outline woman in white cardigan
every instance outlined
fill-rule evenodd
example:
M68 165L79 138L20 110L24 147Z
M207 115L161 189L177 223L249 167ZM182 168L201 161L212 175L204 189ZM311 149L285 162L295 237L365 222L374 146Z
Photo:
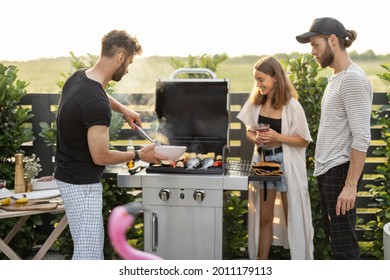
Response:
M276 160L282 163L284 174L281 181L276 183L268 182L264 189L264 182L251 182L248 191L248 225L249 234L248 247L250 259L268 259L271 245L282 245L286 248L290 248L291 259L313 259L313 238L314 232L312 224L311 209L308 187L305 150L307 146L312 140L303 108L297 100L297 94L292 84L288 79L279 61L272 57L266 57L259 60L254 67L254 78L256 83L253 91L237 117L244 123L247 129L246 137L254 146L252 162L256 163L260 161L260 151L264 154L267 161ZM255 132L255 126L261 122L270 123L271 127L268 132Z

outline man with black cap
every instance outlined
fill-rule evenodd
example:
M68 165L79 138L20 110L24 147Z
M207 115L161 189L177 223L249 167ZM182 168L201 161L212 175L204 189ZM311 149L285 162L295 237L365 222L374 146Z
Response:
M346 30L343 24L334 18L325 17L315 19L309 31L295 37L299 43L310 43L312 47L311 53L322 68L329 67L333 69L333 74L330 79L323 96L321 106L321 116L316 145L315 158L315 167L314 176L317 177L321 201L323 222L325 233L329 238L334 259L359 259L359 247L355 232L356 216L356 199L358 187L360 183L365 160L371 137L370 130L371 107L373 94L369 80L363 70L351 60L346 50L356 38L357 34L352 30Z

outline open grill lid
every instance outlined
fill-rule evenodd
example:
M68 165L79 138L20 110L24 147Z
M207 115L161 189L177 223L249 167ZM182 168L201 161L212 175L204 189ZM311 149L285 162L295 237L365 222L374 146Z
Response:
M157 131L159 135L164 135L171 145L182 145L187 147L187 152L199 154L206 154L211 152L215 154L224 156L225 152L228 147L229 125L229 82L225 79L217 79L214 73L207 69L184 68L175 71L170 80L159 80L156 84L156 105L155 110L158 118L159 124ZM223 174L224 167L203 169L191 168L161 168L150 166L146 171L152 173L168 173L203 174ZM185 72L188 70L192 73L205 71L211 75L212 79L176 79L174 74Z
M185 145L190 149L196 149L190 152L211 152L209 151L222 152L222 147L228 144L229 124L229 101L228 92L229 84L226 79L172 79L164 81L160 80L156 82L156 105L155 109L159 122L158 132L166 136L171 144L178 145ZM207 147L201 148L203 142L207 143ZM215 145L212 151L209 149Z

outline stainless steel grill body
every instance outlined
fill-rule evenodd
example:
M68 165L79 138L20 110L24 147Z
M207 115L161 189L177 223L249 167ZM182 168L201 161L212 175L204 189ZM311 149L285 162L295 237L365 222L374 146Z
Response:
M162 174L148 174L142 177L143 201L144 206L148 209L144 213L144 250L148 252L156 254L166 259L222 259L222 214L223 198L222 185L223 181L222 176L208 175L210 176Z

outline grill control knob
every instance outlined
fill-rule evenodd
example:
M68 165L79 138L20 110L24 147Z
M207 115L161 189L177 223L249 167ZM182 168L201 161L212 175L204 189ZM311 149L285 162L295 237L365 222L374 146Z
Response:
M170 197L171 193L169 189L164 189L166 188L162 189L161 189L159 193L159 198L163 201L167 201Z
M202 190L196 190L193 195L194 200L197 202L202 202L204 199L206 195L204 191Z

